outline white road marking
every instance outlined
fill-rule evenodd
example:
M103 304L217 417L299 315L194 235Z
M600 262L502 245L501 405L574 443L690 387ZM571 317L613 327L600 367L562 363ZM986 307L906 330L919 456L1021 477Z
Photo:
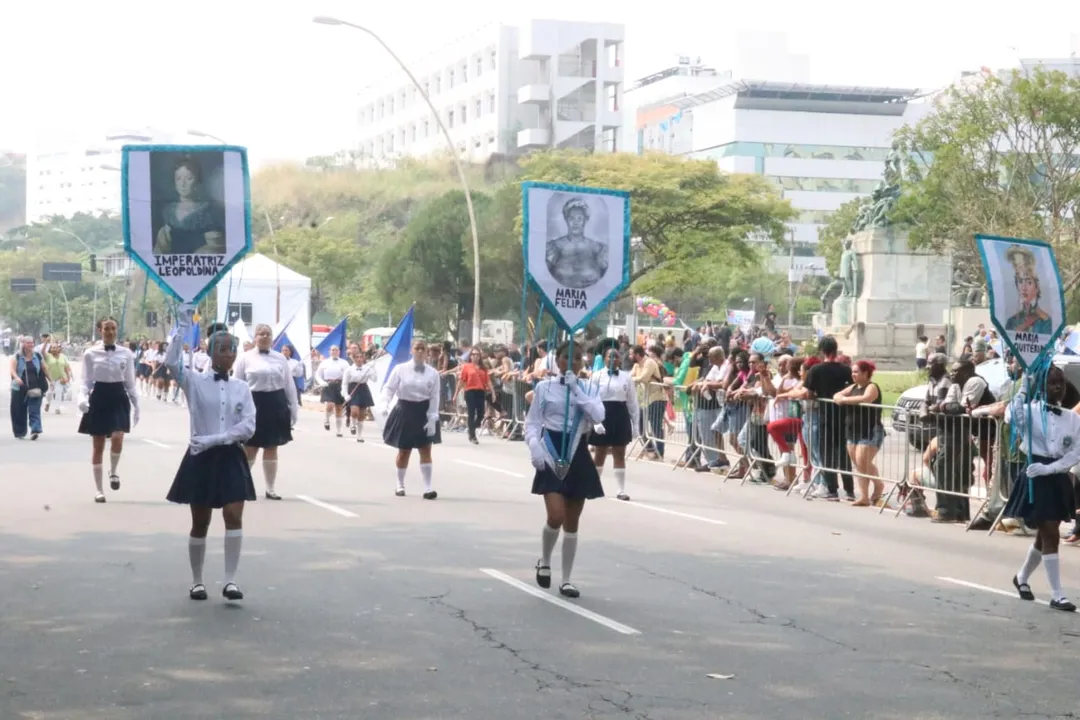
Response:
M554 596L494 569L480 568L481 572L495 579L563 609L590 620L621 634L628 635L641 635L640 631Z
M690 519L721 526L726 525L725 521L705 517L681 512L638 502L632 501L619 501L614 497L607 498L622 503L620 504L633 506L686 519Z
M342 516L351 518L358 517L357 514L329 503L324 502L312 497L305 495L297 495L296 498L303 501Z
M517 478L525 478L526 476L522 474L487 465L464 460L456 459L456 463L485 470L492 472L498 473Z
M1001 589L949 577L937 576L936 579L972 589L984 591L1018 600L1021 600L1016 592L1012 592ZM1046 606L1050 605L1048 601L1037 598L1034 602Z
M171 447L166 444L160 442L149 438L142 438L143 441L147 443L157 447L167 449Z

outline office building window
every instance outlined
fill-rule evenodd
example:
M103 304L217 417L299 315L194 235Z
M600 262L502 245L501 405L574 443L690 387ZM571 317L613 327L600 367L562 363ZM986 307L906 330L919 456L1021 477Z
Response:
M496 110L496 97L494 92L488 93L488 109L489 113L494 113Z
M447 124L449 128L454 127L454 110L450 109L447 114L447 120L448 120Z
M455 71L450 68L448 78L448 87L451 88L455 87Z
M491 50L489 53L490 63L490 68L493 70L497 69L497 54L495 50Z
M820 178L781 176L771 176L768 178L786 191L839 192L865 194L872 193L879 180L855 179Z
M388 109L387 114L392 115L395 109L395 102L393 97L388 99L388 103L387 105Z
M430 81L425 81L424 84L424 94L429 97L430 97L431 93L431 85Z
M467 111L466 105L462 104L459 109L460 115L460 121L464 124L467 120L467 114L466 109Z
M412 142L415 142L417 138L417 129L415 124L410 127L410 138Z
M468 66L467 62L463 62L461 66L461 82L466 84L468 73Z
M483 65L483 57L476 57L476 74L478 77L482 75Z
M394 152L394 135L390 134L387 139L387 152Z
M441 92L441 77L436 76L434 80L435 86L435 93L437 94Z
M423 124L423 137L428 138L430 129L430 121L425 120Z
M803 144L764 143L738 141L726 144L693 153L692 158L713 158L733 156L765 158L782 158L869 161L884 161L890 150L884 147L848 146L834 146Z
M477 150L481 150L482 146L482 139L478 137L474 139L474 149Z
M474 114L474 118L480 118L483 112L481 100L477 99L475 102Z

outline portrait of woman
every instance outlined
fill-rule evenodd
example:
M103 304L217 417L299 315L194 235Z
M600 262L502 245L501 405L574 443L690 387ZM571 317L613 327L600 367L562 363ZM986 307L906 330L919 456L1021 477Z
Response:
M1041 298L1041 289L1035 254L1029 249L1014 244L1006 250L1005 257L1014 268L1014 282L1020 306L1019 310L1006 321L1006 330L1047 335L1054 333L1054 325L1049 313L1039 306Z
M153 251L155 255L184 254L225 254L224 212L220 205L211 198L204 184L204 165L191 155L184 155L172 162L171 177L171 192L167 192L162 199L155 190L154 204L156 233L154 239Z
M566 228L566 235L547 239L545 256L547 268L557 282L568 288L585 289L594 285L602 279L608 270L609 262L607 243L595 240L586 235L586 227L590 219L590 206L584 198L574 196L563 205L562 214Z

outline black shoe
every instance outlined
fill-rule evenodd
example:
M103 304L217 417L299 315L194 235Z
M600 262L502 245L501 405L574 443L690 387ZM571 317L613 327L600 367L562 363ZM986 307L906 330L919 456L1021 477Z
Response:
M324 425L324 430L328 431L330 430L330 426L329 422L325 422Z
M32 441L36 441L40 435L41 434L37 432L33 432L30 436L30 440Z
M356 428L353 424L349 426L350 432L353 435L357 434L356 433Z
M399 488L395 491L395 495L398 497L404 497L406 493L404 488Z
M110 475L110 486L112 490L116 491L120 489L120 478L116 475Z
M282 497L275 492L267 490L264 494L266 499L273 500L282 500Z
M1076 606L1071 602L1064 598L1059 600L1053 598L1049 604L1049 608L1066 612L1076 612Z
M536 582L541 588L548 589L551 585L551 567L543 564L543 559L537 561L535 569L536 569Z
M992 520L984 516L980 516L969 526L968 530L988 531L992 525Z
M189 592L190 599L202 601L208 599L208 595L205 586L200 583L192 586Z
M423 499L430 500L435 500L438 496L437 492L433 490L430 490L423 493Z
M478 445L478 441L476 437L472 437L468 439L471 444Z
M570 583L563 583L559 588L560 594L568 598L576 599L576 598L580 597L580 593L576 587Z
M224 586L222 594L224 598L231 601L242 600L244 597L243 593L235 583L228 583Z
M617 499L624 501L629 501L630 499L629 495L624 492L621 492L616 495Z
M1027 601L1034 601L1035 597L1030 587L1027 583L1019 583L1018 576L1014 576L1012 580L1014 586L1018 592L1020 599Z

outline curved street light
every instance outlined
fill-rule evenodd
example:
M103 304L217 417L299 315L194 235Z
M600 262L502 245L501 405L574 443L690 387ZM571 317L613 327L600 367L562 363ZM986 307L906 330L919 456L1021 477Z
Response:
M318 24L349 27L367 34L379 44L388 53L410 80L429 108L449 147L465 195L472 237L474 268L474 289L472 327L472 340L474 345L480 342L480 264L479 243L474 208L468 183L459 154L447 129L431 100L417 79L402 60L386 43L382 38L369 28L329 16L315 16L312 21Z

